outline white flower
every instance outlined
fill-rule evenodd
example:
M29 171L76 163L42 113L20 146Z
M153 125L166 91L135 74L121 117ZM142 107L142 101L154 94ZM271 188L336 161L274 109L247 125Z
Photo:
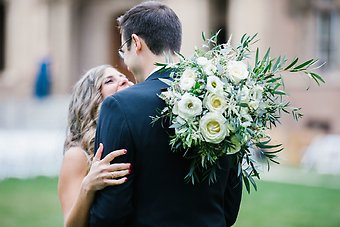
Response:
M209 76L215 75L213 74L215 73L217 69L215 65L210 63L209 63L203 67L204 72Z
M167 99L168 100L174 97L174 95L172 91L171 90L167 90L167 91L162 92L160 96L163 100Z
M214 94L221 93L223 92L223 87L224 83L218 78L220 77L214 76L209 76L207 79L207 84L206 89L210 92Z
M195 85L197 76L196 75L195 71L191 69L186 69L183 73L180 79L179 85L182 90L188 90L192 88Z
M242 107L240 111L240 116L247 121L251 121L249 122L253 121L253 120L250 114L249 113L248 108L246 107Z
M249 109L250 108L253 110L257 110L259 108L260 102L258 101L250 101L248 105L249 105Z
M227 73L231 80L235 82L237 84L242 80L247 78L249 74L246 64L240 61L229 61L227 67Z
M224 115L214 112L209 112L201 118L199 127L202 134L206 142L217 144L224 140L225 138L229 133L228 129L226 127L226 123L225 125L226 119L222 116Z
M245 86L244 85L240 91L239 89L238 95L238 99L241 101L239 102L248 103L250 98L249 92L249 89Z
M173 114L178 115L178 102L174 102L173 109L172 107L172 112Z
M246 128L251 126L252 123L248 121L244 121L246 122L242 122L241 125L242 126Z
M204 97L203 103L206 108L210 111L213 112L217 112L222 113L226 110L227 106L227 102L224 97L219 95L209 93L205 98Z
M209 62L209 60L207 58L203 57L198 57L196 60L197 64L201 66L204 66L208 64Z
M180 101L178 101L177 106L177 111L179 116L184 119L189 119L201 114L202 110L202 101L198 98L187 93L185 93L182 97Z
M250 95L252 99L258 102L260 102L262 100L263 96L263 87L258 85L257 85L251 89Z

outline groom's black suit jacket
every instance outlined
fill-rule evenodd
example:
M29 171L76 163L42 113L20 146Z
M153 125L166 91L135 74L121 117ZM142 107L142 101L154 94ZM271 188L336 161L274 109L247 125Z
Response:
M184 178L189 169L189 162L179 154L171 151L169 144L169 135L170 131L161 126L160 121L152 126L150 116L154 116L166 105L157 95L168 86L157 78L169 78L169 72L156 72L144 81L105 99L102 105L98 122L95 146L95 151L101 141L104 145L104 156L116 149L127 148L127 154L115 159L114 163L133 163L132 172L129 176L127 182L121 185L109 187L97 192L95 199L90 210L89 221L89 226L103 227L107 226L118 227L122 226L155 227L220 227L231 226L235 221L238 213L241 197L242 183L240 177L237 177L237 168L230 168L230 163L232 156L227 157L220 161L221 169L217 173L218 181L210 185L206 182L198 184L185 183Z

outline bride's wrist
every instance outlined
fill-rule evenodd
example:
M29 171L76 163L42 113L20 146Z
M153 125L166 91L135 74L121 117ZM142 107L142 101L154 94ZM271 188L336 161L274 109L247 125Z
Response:
M90 182L89 182L87 177L85 177L82 182L81 185L81 190L86 194L90 194L90 195L95 193L95 191L92 186Z

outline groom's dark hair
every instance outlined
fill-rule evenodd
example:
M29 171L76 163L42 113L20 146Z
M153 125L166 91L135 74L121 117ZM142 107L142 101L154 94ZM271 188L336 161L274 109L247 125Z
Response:
M127 48L129 49L131 45L131 35L135 34L141 37L153 54L158 55L168 51L172 52L180 52L182 37L182 29L180 20L172 9L162 3L154 1L147 1L133 7L117 19L119 27L123 36L127 41Z

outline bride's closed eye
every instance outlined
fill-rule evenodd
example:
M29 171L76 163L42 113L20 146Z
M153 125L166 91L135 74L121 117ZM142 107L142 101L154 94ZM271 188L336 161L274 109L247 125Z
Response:
M104 84L108 84L113 82L113 80L111 79L107 79L109 80L105 80L104 83Z
M104 84L108 84L113 83L116 81L111 75L110 77L108 77L104 80Z

